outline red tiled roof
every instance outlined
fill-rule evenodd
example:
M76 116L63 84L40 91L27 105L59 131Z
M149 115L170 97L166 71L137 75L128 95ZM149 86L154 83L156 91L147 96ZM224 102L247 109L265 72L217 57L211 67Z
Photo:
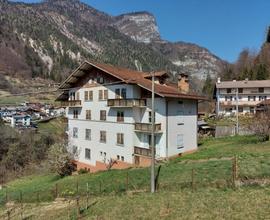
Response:
M81 77L85 74L87 74L87 70L92 69L90 68L95 67L113 76L126 83L132 84L136 84L141 87L147 90L151 91L152 83L150 79L145 78L146 75L147 77L150 73L143 72L132 70L126 68L118 67L107 64L103 64L91 61L86 61L78 67L65 81L61 84L59 89L66 89L71 88L70 82L74 83ZM208 98L194 94L186 94L182 93L176 88L170 85L163 84L159 84L155 83L155 93L163 97L181 98L185 99L206 100ZM167 72L162 71L157 75L162 75Z

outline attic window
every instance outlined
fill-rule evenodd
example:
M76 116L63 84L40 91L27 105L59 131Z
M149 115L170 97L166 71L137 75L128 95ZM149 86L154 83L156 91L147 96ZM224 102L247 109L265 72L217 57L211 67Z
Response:
M99 77L97 80L97 81L99 84L103 84L104 82L104 78L103 77Z

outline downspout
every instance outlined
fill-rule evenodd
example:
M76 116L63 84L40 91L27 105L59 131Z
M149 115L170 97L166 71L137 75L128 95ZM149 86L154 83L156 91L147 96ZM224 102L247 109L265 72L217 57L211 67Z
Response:
M166 160L169 161L168 150L168 126L169 128L168 123L168 101L166 98Z

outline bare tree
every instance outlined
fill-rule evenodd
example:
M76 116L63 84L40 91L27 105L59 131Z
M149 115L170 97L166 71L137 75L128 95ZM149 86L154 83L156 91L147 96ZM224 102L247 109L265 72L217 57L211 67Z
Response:
M262 112L257 114L252 121L249 127L251 131L252 131L257 135L264 138L264 140L269 140L270 132L270 110L266 110Z

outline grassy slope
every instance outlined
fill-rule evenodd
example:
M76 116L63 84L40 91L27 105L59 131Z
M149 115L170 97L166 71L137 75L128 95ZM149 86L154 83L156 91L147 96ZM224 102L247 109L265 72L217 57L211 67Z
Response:
M245 178L270 177L270 142L257 143L257 137L236 137L229 138L207 140L200 146L200 150L196 153L182 157L162 166L160 177L160 193L156 196L149 195L148 193L134 196L125 196L118 192L125 192L126 173L129 172L130 190L139 189L148 190L149 182L149 169L133 169L121 171L116 170L94 174L88 174L68 177L61 179L55 175L33 176L19 179L8 184L8 190L10 198L17 199L19 198L18 190L22 190L24 202L32 202L36 201L37 195L36 191L40 191L40 198L44 201L48 201L52 200L52 190L57 182L60 196L74 196L76 193L76 183L79 182L79 193L82 194L86 192L86 183L89 183L92 200L99 202L89 211L89 216L101 216L106 219L110 219L110 216L121 216L125 219L135 214L142 218L150 218L151 215L165 217L173 219L180 215L184 219L190 217L194 219L198 216L206 219L210 217L217 218L219 213L227 218L237 219L247 217L246 219L265 216L267 212L266 204L269 203L270 187L260 188L243 187L235 192L227 187L231 177L231 161L209 161L197 163L191 163L190 160L198 160L216 157L218 158L239 155L240 177ZM197 192L192 194L190 188L191 171L194 168L196 172L196 182ZM4 199L4 192L0 192L0 198ZM103 195L100 197L100 182ZM63 209L66 215L67 210ZM240 210L247 210L241 213ZM152 201L153 205L149 205Z

